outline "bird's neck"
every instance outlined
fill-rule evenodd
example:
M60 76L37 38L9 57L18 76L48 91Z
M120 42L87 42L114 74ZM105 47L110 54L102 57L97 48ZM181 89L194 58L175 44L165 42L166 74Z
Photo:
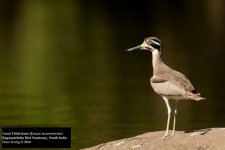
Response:
M156 50L152 51L152 59L153 71L153 75L154 75L159 72L160 72L160 71L164 65L163 61L162 60L160 52Z

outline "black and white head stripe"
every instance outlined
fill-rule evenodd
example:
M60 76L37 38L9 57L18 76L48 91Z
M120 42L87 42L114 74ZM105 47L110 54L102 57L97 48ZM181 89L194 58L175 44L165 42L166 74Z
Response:
M161 42L158 38L154 37L148 37L150 38L146 38L145 41L147 44L155 49L161 50L162 46L161 48Z

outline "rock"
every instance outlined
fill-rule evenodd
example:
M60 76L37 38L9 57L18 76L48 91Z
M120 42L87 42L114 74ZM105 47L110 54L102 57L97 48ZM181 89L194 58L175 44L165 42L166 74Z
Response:
M161 138L164 133L164 131L159 131L146 133L141 135L129 138L114 141L106 143L101 144L90 148L82 149L85 150L225 150L225 128L210 128L208 129L204 129L192 131L191 132L177 131L176 132L175 136L171 137L163 138L165 139Z

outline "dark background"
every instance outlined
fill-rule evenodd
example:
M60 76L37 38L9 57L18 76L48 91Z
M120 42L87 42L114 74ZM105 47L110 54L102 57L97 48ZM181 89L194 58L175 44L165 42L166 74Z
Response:
M56 0L52 1L42 0L0 0L0 101L0 126L45 126L52 127L70 126L72 130L72 148L77 149L91 146L116 139L128 137L151 131L164 130L166 126L166 120L167 114L166 107L161 97L154 93L149 83L149 78L152 74L151 54L147 52L126 53L124 50L142 43L143 39L149 36L157 36L163 43L164 50L163 59L166 64L183 73L189 78L195 87L208 100L201 102L185 101L179 102L178 109L177 130L187 130L225 126L225 108L223 95L225 91L224 81L225 73L225 39L225 12L223 0L172 0L146 1L142 0L128 1L114 0L110 1L96 0L68 0L62 1Z

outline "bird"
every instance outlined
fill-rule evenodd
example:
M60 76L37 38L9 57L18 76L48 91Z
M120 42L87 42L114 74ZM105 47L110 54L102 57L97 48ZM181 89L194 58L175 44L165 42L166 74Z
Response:
M169 137L169 128L171 116L172 111L169 102L169 100L175 100L175 105L173 115L174 119L173 121L173 125L171 137L175 135L176 116L177 114L177 105L178 101L187 99L197 101L207 99L200 96L200 93L197 92L194 87L189 80L185 75L171 68L164 63L162 59L162 54L164 50L162 46L162 42L156 37L149 37L144 39L143 43L137 46L128 49L125 51L132 52L130 51L143 50L149 51L152 53L152 57L153 75L150 79L150 83L154 91L162 97L165 102L167 109L168 116L167 117L167 123L165 133L162 137L163 138Z

